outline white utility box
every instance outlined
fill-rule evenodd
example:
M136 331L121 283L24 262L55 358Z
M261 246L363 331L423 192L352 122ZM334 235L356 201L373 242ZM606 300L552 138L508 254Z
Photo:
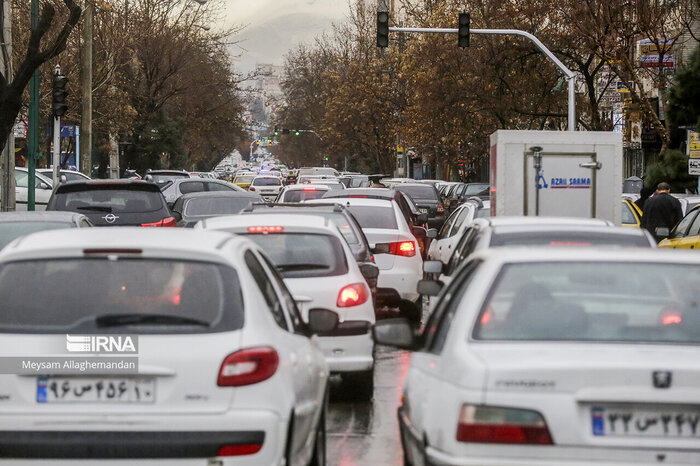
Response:
M619 225L621 221L622 171L622 134L610 132L571 132L500 130L490 136L490 146L491 216L555 216L597 218L609 220Z

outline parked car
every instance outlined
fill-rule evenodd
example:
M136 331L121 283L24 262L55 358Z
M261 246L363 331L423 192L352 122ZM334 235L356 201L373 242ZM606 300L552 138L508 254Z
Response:
M2 302L0 355L45 362L47 355L75 363L59 370L50 365L0 374L3 399L0 420L3 457L16 461L76 464L106 462L270 465L289 464L325 464L325 414L328 368L313 335L334 330L339 317L330 310L310 309L308 325L302 321L291 295L262 249L249 239L218 233L180 229L158 230L125 228L96 231L88 229L36 233L6 247L0 255L0 298ZM106 335L118 343L86 347L82 335ZM122 352L105 353L104 349Z
M260 196L254 193L250 193L242 189L239 191L211 191L187 193L179 197L171 209L172 216L177 221L176 226L191 228L199 221L208 218L227 215L238 214L244 209L252 203L264 202Z
M418 338L406 320L381 320L374 327L375 341L414 351L403 385L402 402L397 414L406 464L515 465L655 464L666 461L675 465L697 463L700 452L695 426L700 349L700 293L695 285L700 278L700 257L646 249L505 248L478 251L459 269Z
M48 203L47 211L67 211L80 213L86 215L95 226L133 226L156 227L175 227L176 223L157 184L151 182L123 179L117 180L94 180L62 183L54 191Z
M234 184L221 180L197 178L182 178L169 181L161 185L161 191L168 204L172 206L175 201L183 194L198 192L245 192L244 189Z
M21 167L15 167L14 171L15 179L15 189L16 211L26 211L28 203L28 186L29 176L27 168ZM35 173L35 210L45 210L52 193L53 185L52 180L39 173Z
M0 213L0 250L17 238L36 232L56 229L93 227L93 225L85 215L71 212L62 212L31 211L27 212L4 212Z

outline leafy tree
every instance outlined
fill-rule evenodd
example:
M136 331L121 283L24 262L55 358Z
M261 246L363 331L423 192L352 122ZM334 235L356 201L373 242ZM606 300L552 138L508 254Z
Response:
M672 124L676 126L695 126L700 128L700 46L697 46L690 59L687 65L676 74L675 79L675 83L670 92L669 116Z
M667 150L660 155L660 160L648 166L645 181L645 185L651 187L655 187L661 182L667 182L671 185L674 192L683 192L687 189L692 191L698 188L698 178L688 174L688 158L683 152L676 150Z

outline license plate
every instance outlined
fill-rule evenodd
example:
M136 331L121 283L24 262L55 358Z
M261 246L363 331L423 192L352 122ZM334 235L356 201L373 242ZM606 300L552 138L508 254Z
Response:
M422 208L418 210L422 213L428 213L428 209L426 208Z
M37 379L36 399L38 403L153 403L155 399L155 380L148 378L116 378L112 377L98 378L68 377L42 377Z
M700 409L695 407L684 410L676 408L666 409L642 409L603 407L592 407L591 411L592 431L595 436L659 437L664 438L700 438Z

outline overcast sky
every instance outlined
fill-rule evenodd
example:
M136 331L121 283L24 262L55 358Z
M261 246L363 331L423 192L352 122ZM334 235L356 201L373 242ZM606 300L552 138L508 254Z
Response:
M227 4L226 25L246 25L245 30L233 39L241 42L230 49L234 55L241 54L234 62L237 71L245 73L254 69L256 64L261 63L283 64L283 56L290 49L302 42L310 43L315 36L330 28L332 22L338 22L347 17L348 7L347 0L226 0Z

